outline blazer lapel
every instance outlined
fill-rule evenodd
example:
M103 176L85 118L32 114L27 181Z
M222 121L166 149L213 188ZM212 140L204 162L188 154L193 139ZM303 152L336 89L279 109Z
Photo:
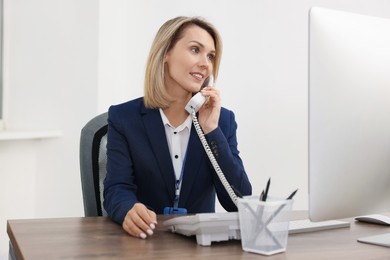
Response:
M174 171L171 159L164 128L159 111L158 109L147 109L143 106L142 111L143 117L143 121L147 135L150 140L151 145L155 156L158 163L162 178L165 182L169 195L173 201L175 196L174 194L175 188L174 186L175 182Z

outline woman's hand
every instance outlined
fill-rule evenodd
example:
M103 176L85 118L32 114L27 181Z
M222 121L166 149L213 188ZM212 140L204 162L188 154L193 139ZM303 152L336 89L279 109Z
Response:
M141 238L143 239L147 238L147 235L151 236L157 224L156 216L155 212L151 211L152 210L147 209L145 205L141 203L136 203L127 213L124 220L122 224L123 229L132 236Z
M221 108L220 91L213 86L209 86L202 89L201 92L204 96L208 97L204 105L200 108L199 113L199 122L202 129L205 134L209 133L218 127L218 123L220 115Z

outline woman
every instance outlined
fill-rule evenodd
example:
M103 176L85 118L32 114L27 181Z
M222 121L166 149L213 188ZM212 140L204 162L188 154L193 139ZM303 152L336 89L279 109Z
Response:
M181 209L190 213L215 212L215 193L222 206L228 211L236 211L237 209L222 185L209 160L192 125L191 117L184 108L194 93L199 91L208 77L212 75L217 79L221 55L221 39L215 28L209 23L200 18L178 17L166 22L159 30L152 45L147 63L143 97L109 108L107 154L107 174L104 184L104 207L112 219L122 225L123 229L131 235L145 239L148 235L152 235L156 224L156 214L162 214L165 208ZM228 181L243 195L251 195L251 185L246 174L237 149L236 131L237 127L233 112L221 107L220 94L219 90L212 86L207 86L200 91L208 99L198 112L199 122L214 155Z

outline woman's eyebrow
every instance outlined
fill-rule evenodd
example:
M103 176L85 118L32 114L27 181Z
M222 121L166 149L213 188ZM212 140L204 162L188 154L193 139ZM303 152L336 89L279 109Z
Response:
M202 43L195 40L191 40L193 41L190 41L190 43L194 43L198 44L201 48L205 48L204 44L202 44ZM209 52L214 53L215 53L215 50L212 50Z

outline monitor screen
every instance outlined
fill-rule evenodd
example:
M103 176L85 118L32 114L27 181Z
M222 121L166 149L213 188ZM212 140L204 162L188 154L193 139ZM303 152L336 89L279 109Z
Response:
M374 17L315 7L310 10L309 19L309 182L309 216L312 221L316 221L358 216L359 215L381 213L390 211L390 19Z

